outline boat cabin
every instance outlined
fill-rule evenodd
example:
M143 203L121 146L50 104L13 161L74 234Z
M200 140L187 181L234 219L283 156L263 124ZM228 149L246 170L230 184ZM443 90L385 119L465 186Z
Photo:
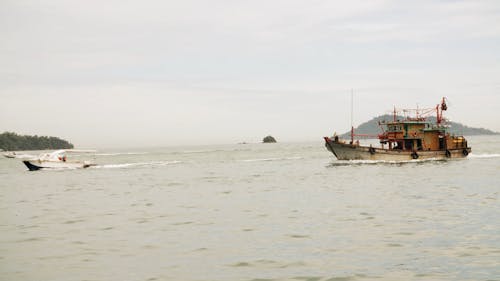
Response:
M432 124L423 118L407 118L404 120L395 120L391 122L381 122L380 125L385 125L385 129L383 134L379 135L379 139L382 146L387 145L390 150L414 151L431 150L441 150L467 148L467 141L461 136L451 136L447 131L447 127L439 124Z

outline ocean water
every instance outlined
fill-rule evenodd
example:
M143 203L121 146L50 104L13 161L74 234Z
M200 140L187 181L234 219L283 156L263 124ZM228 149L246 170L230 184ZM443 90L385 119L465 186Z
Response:
M500 280L500 136L477 136L468 138L474 152L465 160L395 163L360 161L337 161L324 147L320 139L314 143L291 143L149 148L121 150L101 150L94 155L80 155L75 158L94 160L99 166L86 169L29 172L19 160L0 158L0 280L145 280L255 280L267 281L282 280Z

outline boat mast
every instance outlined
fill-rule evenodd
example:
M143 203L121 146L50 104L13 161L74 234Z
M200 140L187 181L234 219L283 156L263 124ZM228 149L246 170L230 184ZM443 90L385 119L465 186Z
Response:
M353 118L353 90L351 87L351 144L354 144L354 135Z
M437 125L439 126L441 123L441 118L439 110L439 105L440 104L436 105L436 117Z

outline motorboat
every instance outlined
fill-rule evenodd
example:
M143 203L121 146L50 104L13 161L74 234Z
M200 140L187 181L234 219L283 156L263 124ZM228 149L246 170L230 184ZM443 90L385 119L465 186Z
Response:
M3 156L7 158L16 158L16 153L14 152L6 152L8 153L3 153Z
M89 151L66 150L58 150L51 153L45 153L41 154L36 158L31 159L22 161L27 166L30 171L33 171L43 169L73 169L86 168L97 165L90 161L86 161L68 160L66 155L71 152L87 152Z
M17 154L16 152L12 151L10 152L3 153L3 156L7 158L16 159L14 158L21 159L31 159L36 156L28 154Z

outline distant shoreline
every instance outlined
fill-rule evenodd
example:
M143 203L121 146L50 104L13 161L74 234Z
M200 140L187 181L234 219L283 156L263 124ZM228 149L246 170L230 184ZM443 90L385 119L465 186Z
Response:
M7 151L19 151L36 150L59 149L70 149L74 148L73 144L63 139L56 137L51 136L23 135L19 135L13 132L5 132L0 135L0 149Z

